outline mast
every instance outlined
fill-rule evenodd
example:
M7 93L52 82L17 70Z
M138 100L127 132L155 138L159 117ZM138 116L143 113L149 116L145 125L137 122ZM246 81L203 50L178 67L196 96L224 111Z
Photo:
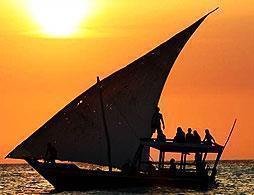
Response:
M97 86L99 91L99 95L101 110L102 114L103 124L105 132L107 145L107 151L108 161L109 171L112 172L111 154L111 148L110 139L108 131L108 129L106 121L104 106L102 94L102 88L101 90L100 80L98 76L97 77Z

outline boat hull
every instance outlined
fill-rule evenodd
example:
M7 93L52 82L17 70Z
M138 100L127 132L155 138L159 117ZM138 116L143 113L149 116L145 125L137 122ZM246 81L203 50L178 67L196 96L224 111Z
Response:
M73 164L55 164L55 165L36 162L28 161L29 164L50 183L52 184L57 191L74 191L78 190L81 191L96 189L114 189L134 187L151 186L177 186L189 188L207 188L211 184L215 181L208 176L199 176L195 174L172 176L152 176L143 174L135 175L125 175L119 172L110 172L98 170L91 170L81 169Z

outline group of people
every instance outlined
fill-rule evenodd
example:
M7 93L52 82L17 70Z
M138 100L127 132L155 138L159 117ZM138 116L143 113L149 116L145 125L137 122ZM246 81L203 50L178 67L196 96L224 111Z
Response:
M199 144L204 143L202 144L211 145L217 145L216 141L210 133L208 129L205 129L205 136L203 140L201 140L201 138L199 134L196 130L192 130L192 128L188 128L187 133L185 133L181 127L178 127L177 130L176 134L173 140L174 143L182 143ZM165 129L165 125L162 114L161 115L159 107L156 107L151 122L151 126L152 132L151 130L151 135L157 131L157 140L160 141L166 141L166 138L162 139L163 135L165 137L165 136L162 129ZM205 164L202 160L202 153L197 152L195 155L195 161L197 173L203 171ZM176 162L174 158L171 158L169 162L169 173L171 174L175 174L177 170L176 166Z
M188 128L186 136L185 133L180 126L179 128L178 126L177 131L176 136L175 136L173 141L176 143L189 143L200 144L201 142L201 138L197 131L195 129L192 134L192 129L190 128ZM211 134L210 133L208 129L206 129L205 132L205 136L203 140L203 143L209 145L211 145L216 144L215 140Z
M164 121L163 116L160 112L160 108L158 107L156 107L151 122L151 135L157 131L157 139L160 141L166 141L166 137L163 133L163 131L162 129L165 129L165 125ZM176 134L174 138L174 142L177 143L191 143L200 144L201 142L201 138L197 131L195 129L192 134L192 129L188 127L188 131L186 135L180 126L179 128L178 126ZM202 142L209 145L216 144L215 140L211 134L210 133L208 129L206 129L205 132L205 136ZM161 129L161 124L162 124L162 128Z

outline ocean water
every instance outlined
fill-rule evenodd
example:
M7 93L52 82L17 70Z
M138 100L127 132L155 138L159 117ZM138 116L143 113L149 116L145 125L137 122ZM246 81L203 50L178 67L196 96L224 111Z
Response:
M207 190L195 189L187 189L168 187L148 187L132 188L110 191L98 191L98 190L82 192L62 192L58 194L254 194L254 160L250 160L248 161L224 161L220 162L218 169L217 180L218 185L217 186ZM45 194L54 193L54 188L35 171L28 165L24 164L20 164L18 165L0 165L0 194Z

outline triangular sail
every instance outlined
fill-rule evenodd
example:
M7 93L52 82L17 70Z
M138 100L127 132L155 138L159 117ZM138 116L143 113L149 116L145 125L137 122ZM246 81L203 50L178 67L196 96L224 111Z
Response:
M105 115L107 122L111 145L111 155L112 165L119 168L124 164L132 160L136 152L139 145L139 139L149 137L151 133L150 128L150 124L154 109L157 105L165 82L174 63L181 50L198 27L209 14L207 14L190 26L170 39L122 69L114 73L100 82L105 109ZM53 143L58 151L57 158L59 160L92 163L100 165L108 165L106 138L102 120L98 89L96 84L90 88L75 99L12 151L7 157L20 159L31 158L41 159L45 154L48 142Z

